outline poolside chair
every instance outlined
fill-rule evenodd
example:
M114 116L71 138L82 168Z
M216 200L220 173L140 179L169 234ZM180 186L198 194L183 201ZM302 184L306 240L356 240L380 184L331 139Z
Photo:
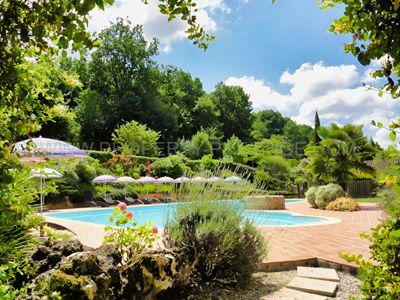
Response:
M108 207L111 205L109 204L108 203L101 200L95 200L93 201L97 206L102 207Z
M119 203L119 201L111 199L112 198L104 198L103 200L110 205L118 205Z

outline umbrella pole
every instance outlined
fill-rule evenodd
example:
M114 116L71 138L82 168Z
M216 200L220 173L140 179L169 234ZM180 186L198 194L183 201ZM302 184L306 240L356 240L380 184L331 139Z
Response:
M41 175L40 180L40 213L42 217L43 215L43 178Z

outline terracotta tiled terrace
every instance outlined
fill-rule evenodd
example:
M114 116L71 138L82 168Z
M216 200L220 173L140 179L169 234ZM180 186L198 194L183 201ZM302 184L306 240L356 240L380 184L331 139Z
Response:
M339 252L348 251L355 253L368 254L369 242L358 237L360 232L368 232L370 228L376 226L383 215L383 211L374 204L368 203L360 204L361 210L356 212L336 212L312 209L306 201L301 202L286 204L286 211L308 215L337 218L342 221L333 224L310 226L284 227L262 227L260 230L264 233L268 240L268 256L265 262L270 263L305 260L305 259L316 258L332 262L348 264L338 256ZM76 233L78 237L85 246L96 247L101 246L104 235L104 226L88 223L57 219L47 218L49 221L62 225Z
M354 212L338 212L319 210L310 208L308 202L304 201L286 205L286 211L310 215L338 218L341 222L334 224L313 226L309 226L270 228L265 227L261 229L265 234L269 241L268 246L268 259L264 262L276 262L292 260L299 260L311 258L317 258L332 262L345 263L338 255L340 252L349 251L353 253L368 254L369 246L369 242L358 237L360 232L369 232L371 227L375 227L384 216L382 210L373 203L360 203L360 211Z

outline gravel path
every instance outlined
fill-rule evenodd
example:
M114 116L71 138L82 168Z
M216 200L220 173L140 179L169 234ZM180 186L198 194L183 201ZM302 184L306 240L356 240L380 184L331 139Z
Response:
M335 298L328 298L330 299L334 299L347 300L352 296L356 296L354 297L360 296L359 288L361 284L361 282L356 277L344 272L338 272L338 273L340 280L337 293Z

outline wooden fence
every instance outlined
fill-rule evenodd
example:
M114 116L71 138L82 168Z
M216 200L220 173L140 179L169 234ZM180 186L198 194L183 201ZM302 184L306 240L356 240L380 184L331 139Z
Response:
M365 198L373 196L371 195L375 188L376 188L377 184L375 181L368 179L365 179L361 180L356 180L349 183L347 187L347 191L348 195L354 198Z

